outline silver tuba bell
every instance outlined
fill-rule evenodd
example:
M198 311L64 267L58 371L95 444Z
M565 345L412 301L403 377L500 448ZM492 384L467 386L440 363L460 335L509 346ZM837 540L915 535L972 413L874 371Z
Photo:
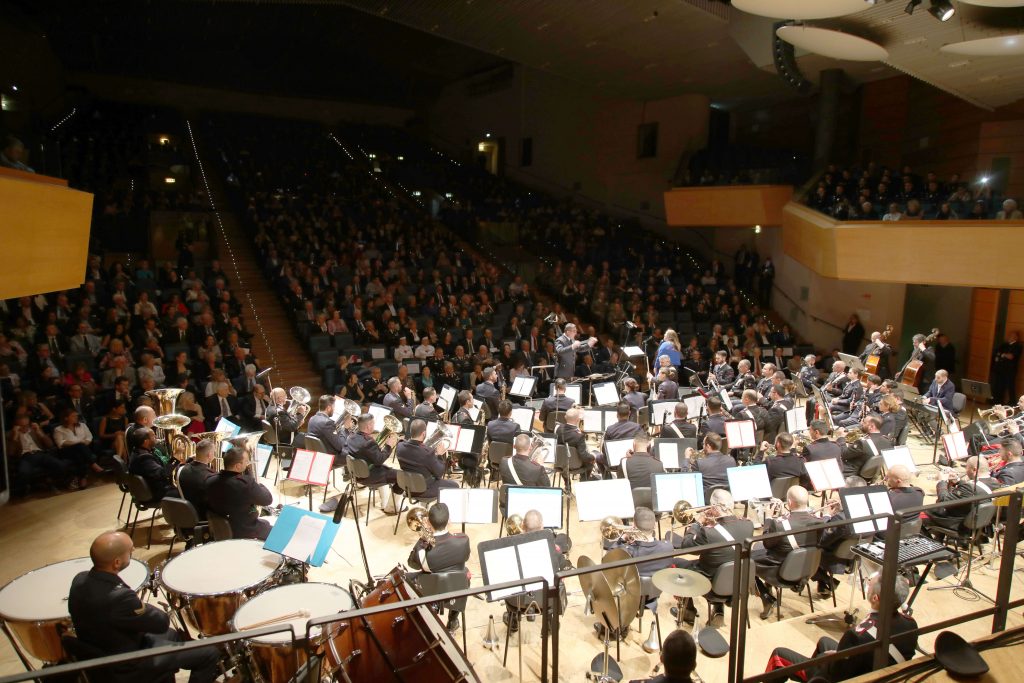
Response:
M288 406L287 413L293 418L301 420L310 410L309 404L312 398L310 392L301 386L293 386L288 391L291 401Z
M446 423L438 421L437 424L437 429L424 441L424 445L432 450L436 449L437 445L443 442L447 444L445 450L450 450L453 444L454 435L448 427Z
M257 478L255 458L258 443L265 433L263 431L244 433L225 439L224 442L228 443L233 448L238 448L248 452L251 461L250 464L251 469L250 474ZM218 453L218 460L221 460L219 452Z

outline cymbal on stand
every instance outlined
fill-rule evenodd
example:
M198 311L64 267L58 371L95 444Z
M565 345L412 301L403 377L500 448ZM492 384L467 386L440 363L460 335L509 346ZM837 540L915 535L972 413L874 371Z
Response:
M667 568L657 571L652 577L652 581L655 587L670 595L681 597L693 598L703 596L711 590L711 581L696 571L677 568Z

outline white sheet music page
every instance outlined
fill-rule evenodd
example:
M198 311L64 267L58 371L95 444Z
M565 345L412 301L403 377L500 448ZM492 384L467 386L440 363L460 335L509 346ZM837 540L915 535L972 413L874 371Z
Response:
M444 399L446 406L451 406L456 398L457 392L455 388L448 385L444 385L441 390L440 394L440 398Z
M486 564L488 584L492 585L521 579L518 555L515 545L486 551L480 560ZM522 587L513 588L491 592L491 597L495 600L522 592Z
M315 484L326 486L329 480L332 465L334 457L332 454L317 452L314 456L308 477L308 481Z
M604 411L593 409L584 409L583 414L583 431L595 433L604 431L604 424L603 419L604 415Z
M471 489L461 488L444 488L439 490L439 502L444 504L448 507L450 524L460 524L466 522L467 512L468 493Z
M804 464L813 487L815 491L822 491L845 487L845 481L837 459L833 458L817 461L809 461Z
M679 461L680 455L677 443L668 442L658 444L658 452L659 458L663 465L667 469L680 469Z
M519 408L512 408L511 419L516 422L520 429L525 432L529 432L531 430L534 417L534 411L532 408L518 407Z
M296 449L293 456L292 465L288 474L288 478L304 482L309 481L309 475L315 455L313 451L302 449Z
M757 446L754 426L754 422L750 420L724 422L729 449L740 448L751 448Z
M309 515L304 515L299 519L294 532L282 551L283 555L302 562L308 562L315 551L322 532L327 522L325 518Z
M569 396L575 404L582 405L582 387L578 384L568 384L566 387L566 396Z
M790 433L802 432L808 429L806 417L806 409L803 407L795 407L786 411L786 417L787 431Z
M611 479L604 480L581 482L576 485L576 498L579 521L593 521L600 520L609 515L625 518L634 515L634 508L631 488L628 479Z
M953 432L942 436L944 447L949 458L955 460L961 460L967 458L969 454L963 432Z
M733 407L733 402L726 389L721 389L718 394L722 401L723 405L727 411L731 411Z
M854 519L860 517L869 516L871 512L865 495L847 495L844 499L849 518ZM865 521L853 523L854 532L858 534L875 532L876 528L874 521Z
M460 429L458 435L455 447L451 450L464 453L472 453L474 437L475 433L473 429L470 429Z
M523 376L519 376L514 379L511 387L509 393L513 395L528 396L532 388L534 378Z
M607 462L609 467L613 468L618 466L623 458L626 457L628 452L632 450L633 443L633 439L620 439L622 440L606 441L604 445L607 453Z
M619 402L619 398L618 391L614 382L608 382L593 385L593 390L597 405L613 405Z
M677 402L661 402L653 404L651 419L653 425L662 425L673 421L674 412ZM688 417L695 417L692 414Z
M769 480L766 465L761 465L731 467L726 470L729 483L729 487L735 501L741 502L756 498L771 498L772 494Z
M523 488L513 487L508 490L507 507L508 515L517 514L522 516L532 509L540 512L545 527L557 528L562 519L562 505L563 501L561 489L547 488Z
M697 417L702 413L706 414L706 402L705 397L699 394L691 395L682 400L686 404L688 412L688 417Z
M658 473L654 475L655 490L656 512L670 512L677 501L685 500L695 507L704 506L704 499L702 483L702 475L698 473Z
M898 446L891 449L883 450L881 454L885 462L886 468L889 469L896 465L901 464L907 467L911 473L915 473L919 470L913 460L909 447L903 446Z
M891 504L891 500L887 492L873 492L868 494L868 500L873 514L891 514L893 511ZM882 518L874 520L877 529L880 531L887 529L888 518Z
M528 578L538 576L547 580L551 584L554 578L553 563L549 542L545 540L537 540L516 546L521 567L522 578ZM540 590L544 584L528 584L526 591Z

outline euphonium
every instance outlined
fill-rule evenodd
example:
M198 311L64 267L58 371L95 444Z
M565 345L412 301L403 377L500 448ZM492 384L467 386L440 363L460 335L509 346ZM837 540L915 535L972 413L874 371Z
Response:
M513 514L506 519L505 524L505 530L507 535L510 536L518 535L523 533L523 520L521 516L517 514Z
M439 421L437 429L424 441L424 445L432 450L436 448L439 443L446 442L446 450L450 450L453 444L452 443L454 436L446 423Z
M383 427L379 432L375 438L375 442L379 448L383 448L384 444L392 435L401 434L403 430L402 420L390 414L383 417Z
M844 438L847 444L851 444L855 443L864 437L864 433L860 428L855 428L850 430L845 434Z
M299 412L303 418L310 410L309 402L311 401L311 395L309 391L300 386L293 386L288 391L289 395L292 399L287 409L288 414L295 419L299 419Z
M345 415L352 418L353 422L356 420L361 412L361 408L359 404L352 400L346 398L342 398L343 404L343 411ZM338 416L336 425L335 432L339 432L344 428L345 420L344 416Z
M427 512L422 506L417 506L412 508L407 512L406 519L406 523L409 529L420 535L421 539L430 546L434 545L435 539L433 535L433 529L429 521Z
M549 454L547 445L540 433L536 432L536 430L531 430L531 442L530 446L529 459L536 462L537 458L546 459Z
M185 390L181 388L164 388L151 390L146 392L147 396L157 401L159 405L158 415L167 415L175 412L175 404L178 398Z

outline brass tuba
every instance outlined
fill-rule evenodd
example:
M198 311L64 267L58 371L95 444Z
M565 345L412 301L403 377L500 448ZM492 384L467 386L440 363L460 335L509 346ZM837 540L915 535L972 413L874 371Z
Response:
M403 433L403 425L400 419L390 414L383 417L383 426L375 438L375 442L379 448L383 448L386 441L393 435Z
M153 426L162 431L167 443L169 455L180 463L186 462L189 452L180 448L181 439L188 441L188 438L180 431L191 423L191 418L185 415L175 413L175 405L178 398L185 390L181 388L162 388L146 392L147 396L157 401L159 407L158 416L154 419ZM179 449L175 448L175 444L179 444Z
M146 392L147 396L157 401L159 406L158 415L166 415L174 413L177 399L185 390L181 388L164 388L160 389L156 389Z
M406 517L406 523L409 529L420 535L421 539L429 545L433 547L434 543L433 528L429 521L427 511L421 506L414 506L408 511Z
M257 477L255 461L256 447L264 433L261 431L257 432L242 433L235 436L224 439L232 448L239 448L249 453L251 461L250 464L251 469L250 472L255 479ZM218 450L216 459L222 463L222 458L219 450Z
M516 513L508 517L505 522L505 531L508 536L520 535L524 530L522 517Z
M351 399L342 398L340 399L343 403L343 411L345 415L352 418L353 422L356 420L361 412L361 408L359 404ZM336 433L341 431L344 427L345 421L345 417L341 416L337 416L337 420L335 430Z
M424 445L432 450L436 448L439 443L445 442L447 445L445 450L449 450L454 446L453 441L454 436L446 423L439 421L437 429L424 441Z
M194 435L195 441L187 435L180 433L174 434L171 441L171 453L174 458L182 462L195 457L197 443L205 439L213 440L215 456L211 464L212 471L220 471L222 463L221 452L222 448L221 443L228 435L223 432L212 431Z

